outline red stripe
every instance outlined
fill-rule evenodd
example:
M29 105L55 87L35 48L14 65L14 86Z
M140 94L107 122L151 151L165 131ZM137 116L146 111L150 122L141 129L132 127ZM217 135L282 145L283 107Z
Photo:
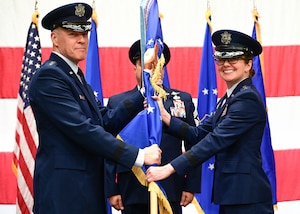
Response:
M18 186L17 189L17 198L19 209L21 214L29 214L31 213L29 209L26 204L24 199Z
M0 204L15 204L16 202L16 194L17 184L15 175L14 175L11 167L13 154L12 152L0 152L0 200Z
M35 142L32 136L32 134L28 126L27 119L23 113L23 122L22 122L24 134L25 137L33 159L35 159L36 151L37 150Z
M27 206L26 201L29 202L33 200L33 177L30 171L34 169L29 169L30 165L27 165L27 163L34 163L34 160L36 152L36 146L32 134L28 125L31 121L27 121L27 119L24 111L22 111L20 103L23 101L19 98L18 103L20 106L18 106L17 114L18 122L21 127L16 129L16 143L19 148L19 154L13 155L14 159L13 161L19 165L19 169L18 176L23 175L17 179L22 182L18 183L17 196L17 204L22 214L23 213L31 213L32 208ZM29 151L24 149L22 151L22 146L28 147ZM27 195L25 191L28 188L30 195ZM25 138L25 139L21 138L20 134ZM24 181L27 184L22 185ZM22 181L22 177L25 180ZM26 157L26 162L25 160Z
M266 97L291 96L300 95L300 84L298 84L296 76L299 71L300 63L300 46L276 46L264 47L265 79ZM131 88L135 85L135 81L133 72L133 68L128 59L128 47L114 48L105 47L100 49L101 75L104 98ZM171 47L171 60L168 66L168 71L170 83L172 87L187 91L191 93L193 97L197 97L199 76L200 62L202 52L202 48L198 47ZM18 92L23 52L23 48L8 48L2 47L0 50L0 98L15 98ZM52 48L42 48L43 62L49 57ZM225 86L223 82L218 79L219 96L225 92ZM85 62L81 62L81 66L84 70L85 66Z
M16 130L15 134L15 138L17 146L16 144L15 147L16 145L19 149L20 136L18 132ZM13 162L16 168L17 168L19 163L18 164L18 159L15 153L13 153Z
M277 191L278 201L300 200L300 187L299 183L300 171L299 162L300 164L300 149L292 149L290 150L285 150L275 151L276 170L277 186Z
M33 163L34 161L35 156L36 152L36 147L33 137L32 139L32 134L28 126L28 124L26 118L24 114L23 115L22 113L21 118L19 118L20 115L18 115L18 120L19 119L22 119L18 122L22 123L22 126L26 142L22 142L27 144L31 154L23 154L24 152L21 148L19 154L19 165L20 171L21 171L27 185L32 196L33 196L33 183L32 181L33 179L27 164L24 158L24 155L26 156L27 161ZM20 149L20 147L20 142L18 141L17 143Z
M26 183L31 194L33 197L33 178L30 173L29 169L25 161L22 151L20 149L19 159L19 163L20 171L21 171Z
M16 130L15 133L15 139L16 145L14 146L18 146L16 147L20 148L20 136L18 132L18 130ZM14 154L13 157L13 162L17 170L19 164L18 157L16 157L20 155L18 154ZM22 115L22 113L18 107L17 110L17 120L20 121L21 121Z

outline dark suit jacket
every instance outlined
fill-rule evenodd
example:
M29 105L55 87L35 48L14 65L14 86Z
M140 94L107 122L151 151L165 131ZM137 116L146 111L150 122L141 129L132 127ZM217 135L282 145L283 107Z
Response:
M106 168L107 172L106 181L107 191L106 189L107 196L121 194L122 196L123 203L127 205L140 203L147 204L149 203L149 196L147 188L142 186L137 180L131 171L119 165L109 164ZM181 175L173 175L166 179L160 182L167 194L168 200L174 202L180 202L182 191L196 192L200 192L201 184L201 166L191 172L187 176ZM164 88L168 94L167 99L163 104L169 113L173 109L174 110L174 101L178 98L179 103L184 102L185 108L182 114L186 113L186 118L180 117L180 120L184 121L193 126L195 126L194 115L193 115L195 108L190 94L180 91L172 89ZM162 150L162 164L166 164L178 156L182 154L182 140L165 132L166 127L163 127L163 132L160 147ZM132 96L137 91L137 87L131 90L110 97L107 107L112 108L116 106L120 101ZM117 182L116 179L116 172L117 174Z
M238 85L222 107L217 108L216 113L201 125L195 128L182 123L184 122L171 117L171 124L168 130L173 133L179 133L180 137L187 139L196 143L189 151L171 162L177 173L182 174L193 167L199 165L210 157L215 155L215 175L213 191L213 202L220 205L239 204L245 204L270 201L272 200L270 184L268 179L262 167L262 162L260 148L266 120L266 110L259 94L253 85L251 79L247 78L238 84Z
M113 110L109 110L97 102L90 87L85 88L65 61L56 54L52 53L49 60L41 67L33 77L29 91L30 102L36 121L39 138L39 145L36 156L34 176L34 213L55 213L102 214L106 213L106 201L104 191L104 158L108 158L121 164L125 167L132 168L138 152L138 148L117 140L110 132L120 131L143 107L143 96L138 92L129 99L123 102Z

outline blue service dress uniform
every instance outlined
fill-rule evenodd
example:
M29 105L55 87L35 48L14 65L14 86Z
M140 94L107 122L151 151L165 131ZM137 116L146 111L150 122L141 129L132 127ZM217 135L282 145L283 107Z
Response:
M139 205L134 207L134 213L143 213L149 204L149 195L148 188L141 185L132 172L123 166L110 163L106 164L106 185L107 187L106 191L107 197L122 194L122 200L126 211L126 205ZM173 209L173 213L181 213L181 207L178 206L181 199L182 190L195 193L200 192L201 186L201 167L196 168L198 169L193 170L187 174L181 175L175 174L166 179L159 182L165 191L168 199ZM164 88L167 93L167 100L163 103L168 112L176 117L192 126L195 126L194 113L195 108L190 94L185 92L167 88ZM166 128L164 125L163 128L162 137L160 147L162 150L162 156L161 163L165 164L182 154L182 140L165 132ZM132 96L137 91L137 87L133 89L110 97L108 103L107 107L114 108L120 101ZM186 149L190 149L191 143L185 142ZM139 206L144 203L144 206Z
M272 198L270 184L268 178L263 170L260 149L264 128L266 121L266 113L264 105L259 94L253 85L251 79L247 78L239 83L229 98L226 99L225 104L221 106L223 99L221 99L214 114L201 125L197 127L189 126L176 118L172 117L168 131L184 139L195 142L195 145L188 152L172 161L171 164L178 174L184 174L189 170L202 163L210 157L215 155L215 174L213 186L213 196L212 200L215 204L224 205L240 205L270 202L272 205ZM267 213L257 211L254 213ZM242 211L236 213L244 213Z
M77 214L106 214L106 201L104 189L104 157L119 163L126 167L130 168L134 165L139 149L115 138L110 132L116 132L122 129L137 113L143 109L143 97L140 92L133 94L131 98L123 101L113 110L109 110L101 105L96 99L90 87L85 87L66 62L56 54L52 53L49 60L41 67L33 77L29 91L30 102L36 120L39 137L39 146L37 151L34 175L34 213L51 214L57 213L62 214L68 213Z

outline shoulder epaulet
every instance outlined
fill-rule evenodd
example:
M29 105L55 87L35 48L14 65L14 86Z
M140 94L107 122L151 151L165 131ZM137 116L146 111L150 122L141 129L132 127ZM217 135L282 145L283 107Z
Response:
M45 62L45 65L48 66L56 66L57 64L57 62L52 60L49 60Z
M246 85L244 85L241 89L241 91L249 89L250 87Z

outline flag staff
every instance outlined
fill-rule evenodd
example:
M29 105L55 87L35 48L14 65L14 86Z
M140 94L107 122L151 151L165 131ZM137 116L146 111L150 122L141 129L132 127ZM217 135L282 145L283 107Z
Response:
M207 10L210 10L211 6L210 8L210 0L207 0Z
M32 16L32 21L38 28L38 21L39 15L38 8L37 4L38 6L38 0L35 1L34 12Z
M96 25L96 27L98 27L98 23L97 16L96 7L95 0L93 0L92 5L93 12L92 13L92 18L94 21Z
M255 33L256 39L257 39L260 44L262 44L261 35L261 30L260 26L259 21L260 16L257 9L256 0L253 0L253 8L252 13L254 21L255 32L253 31L253 35ZM273 201L273 206L274 210L278 210L276 195L276 174L274 171L274 177L272 177L271 173L266 173L271 184ZM259 59L261 71L261 78L262 91L260 91L260 93L261 95L262 93L265 100L264 83L264 77L263 79L264 73L264 58L263 53L264 55L263 51L258 57ZM264 134L265 135L270 135L270 130L267 131L268 128L269 130L269 123L267 119L266 125L267 129L265 127ZM262 144L267 144L266 139L265 141L263 137ZM268 112L267 105L266 106L266 101L265 99L266 111L267 112ZM272 152L273 152L272 146L268 146L270 147ZM275 160L273 160L273 164L275 164ZM271 145L271 140L269 141L270 145ZM266 170L270 171L270 169L268 169ZM269 168L271 164L269 164ZM253 62L254 64L256 63L254 62Z
M256 0L253 0L253 11L257 11L257 9Z
M256 36L259 43L262 44L261 36L261 32L260 25L258 20L260 17L260 16L257 9L256 0L253 0L253 8L252 13L255 24L256 29L257 33ZM263 57L264 59L263 55L264 53L262 52L259 57L260 59L262 68L264 68L264 62Z

